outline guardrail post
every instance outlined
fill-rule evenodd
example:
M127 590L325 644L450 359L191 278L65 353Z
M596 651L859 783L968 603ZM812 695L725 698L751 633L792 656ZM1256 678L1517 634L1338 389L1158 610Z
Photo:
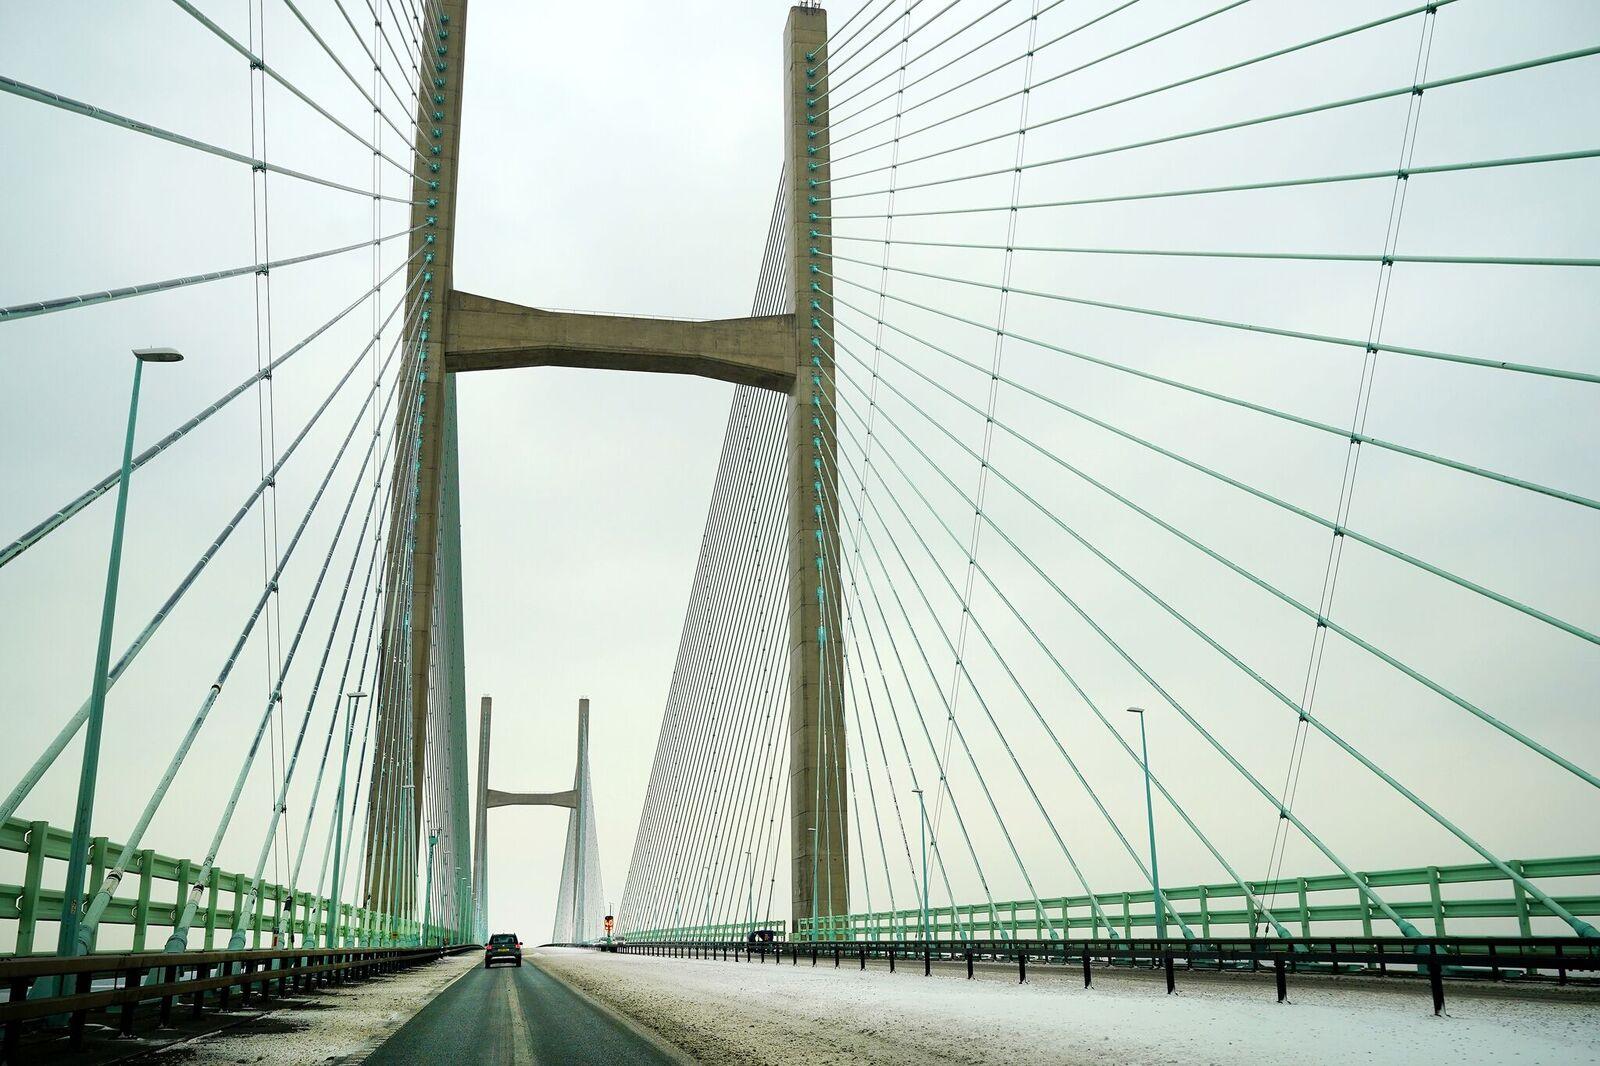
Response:
M97 886L103 882L107 863L108 838L101 836L92 838L90 852L90 869L88 885ZM92 954L97 948L99 928L98 924L91 933L88 951ZM86 900L81 900L76 902L80 910L86 905Z
M70 1015L69 1028L69 1046L75 1049L81 1048L83 1043L84 1029L86 1010L77 1010ZM92 974L88 971L83 971L77 975L74 989L77 994L87 993L92 987Z
M1026 969L1027 953L1026 949L1018 950L1019 976L1019 983L1024 983L1026 980Z
M974 964L972 951L968 948L965 952L965 956L967 979L971 980L974 976Z
M205 991L197 988L192 997L191 1010L192 1017L199 1018L202 1012L205 996ZM210 977L211 969L210 964L198 964L195 970L195 981L202 981Z
M1440 962L1436 954L1430 954L1428 966L1430 989L1432 997L1434 1015L1438 1016L1444 1011L1444 990L1442 980L1442 970ZM1436 945L1430 950L1437 951Z
M931 948L925 944L924 947L924 976L931 976Z
M1091 987L1092 980L1091 969L1090 953L1088 945L1084 946L1082 961L1083 967L1083 983L1085 988Z
M3 1058L10 1063L15 1061L23 1023L19 1020L10 1022L5 1025L3 1044ZM9 1000L14 1003L26 1000L32 980L28 978L16 978L9 983Z
M866 949L862 947L859 951L860 965L860 970L863 971L866 969Z
M129 1001L122 1004L119 1013L119 1028L122 1035L126 1037L132 1035L134 1026L134 1016L138 1001ZM143 971L135 968L124 971L123 984L124 989L133 989L139 987L142 977Z
M1167 993L1172 994L1175 990L1175 983L1174 964L1173 953L1169 950L1163 950L1163 957Z
M1280 956L1273 959L1277 992L1277 1001L1281 1003L1286 1001L1287 993L1285 968L1283 958Z
M896 968L896 961L897 951L895 946L892 943L889 948L889 967L891 974L895 972Z
M164 1028L170 1025L173 1001L173 996L169 994L162 997L160 1002L159 1025ZM178 970L176 966L168 966L162 972L163 983L170 984L174 983L177 978Z
M154 877L154 850L143 849L138 852L136 862L140 877L140 883L134 911L134 927L132 941L132 950L136 952L143 951L145 947L150 907L151 890Z
M32 953L36 925L45 851L50 823L43 821L35 821L30 824L26 833L27 855L22 894L19 903L19 914L17 926L15 953L19 957ZM11 1040L10 1031L16 1026L7 1026L7 1040Z

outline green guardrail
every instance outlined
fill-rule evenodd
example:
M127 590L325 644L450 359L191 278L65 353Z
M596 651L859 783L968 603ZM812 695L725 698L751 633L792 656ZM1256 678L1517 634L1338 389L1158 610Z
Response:
M1434 936L1447 936L1450 921L1499 920L1525 938L1534 935L1533 920L1552 916L1551 911L1490 863L1475 863L1362 872L1357 875L1371 888L1426 889L1426 899L1388 899L1395 912L1409 921L1431 922ZM1091 937L1105 933L1087 894L1034 900L1011 900L929 908L926 917L930 939L1048 939L1062 931L1083 930ZM1267 904L1276 919L1301 936L1330 935L1336 922L1351 931L1358 922L1362 936L1397 933L1348 876L1330 874L1247 882L1251 893ZM1171 926L1173 913L1200 936L1247 935L1266 924L1238 884L1229 882L1165 888ZM797 940L923 940L922 912L915 908L800 919L794 934ZM1600 894L1573 894L1560 891L1556 881L1600 877L1600 854L1509 861L1510 868L1537 885L1575 916L1600 917ZM1154 934L1153 890L1147 888L1096 894L1093 898L1117 935ZM630 941L739 940L760 927L786 932L782 919L761 922L683 926L623 932ZM1497 885L1501 893L1448 899L1448 885Z
M746 939L750 933L759 930L774 930L780 940L786 938L787 924L783 918L773 918L764 920L708 925L692 925L665 927L638 931L618 930L618 934L630 941L662 942L688 940L734 941Z
M71 830L13 817L0 826L0 851L26 855L22 885L0 883L0 922L15 922L15 956L54 953L54 944L37 945L37 927L40 922L55 923L62 912L63 890L44 887L46 862L66 862L70 846ZM151 944L150 929L169 930L181 911L200 863L146 849L139 851L121 886L132 893L114 898L100 920L100 926L132 926L132 951L144 951ZM263 882L247 925L255 948L269 947L283 917L292 936L316 935L319 943L325 941L332 905L327 897ZM339 909L338 943L342 946L387 946L460 941L459 931L431 924L424 935L420 922L344 903ZM219 927L226 939L238 908L249 893L250 876L214 868L203 917L203 949L211 950ZM88 892L98 891L108 866L113 864L123 845L97 836L91 841Z
M1357 873L1370 888L1426 888L1428 899L1387 901L1402 918L1432 922L1434 936L1446 936L1449 920L1482 919L1514 920L1520 936L1533 936L1532 921L1553 913L1490 863L1416 867ZM1049 938L1052 931L1105 929L1094 915L1089 895L932 907L927 914L928 931L932 939ZM1245 882L1279 921L1304 937L1327 933L1331 923L1359 924L1362 936L1394 932L1350 877L1340 874ZM1162 888L1170 912L1204 938L1221 932L1244 933L1265 924L1238 884L1228 883ZM923 939L922 914L917 908L800 919L797 939L837 940ZM1600 855L1514 860L1507 865L1551 895L1560 906L1581 917L1600 916L1600 894L1560 894L1553 880L1600 876ZM1121 936L1155 928L1153 891L1148 889L1094 894L1093 899ZM1509 891L1503 895L1446 899L1445 886L1494 883ZM1333 892L1346 898L1327 900Z

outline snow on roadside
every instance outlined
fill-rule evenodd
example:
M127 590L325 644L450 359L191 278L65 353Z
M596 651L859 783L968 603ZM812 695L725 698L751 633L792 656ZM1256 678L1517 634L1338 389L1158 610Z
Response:
M1101 972L1087 991L1072 973L1030 968L1030 983L1018 986L1014 972L995 971L968 982L959 969L924 978L917 962L906 963L897 974L818 962L818 967L657 958L542 948L535 959L544 968L653 1030L701 1061L793 1066L797 1063L992 1063L1349 1062L1395 1063L1442 1062L1600 1063L1600 999L1584 993L1555 1001L1460 993L1452 985L1447 1017L1433 1018L1425 986L1400 987L1306 978L1291 982L1291 1004L1276 1004L1270 977L1179 975L1179 994L1167 997L1159 980Z
M359 983L326 988L274 1011L241 1030L214 1033L165 1048L159 1055L175 1055L185 1063L259 1063L263 1066L332 1063L367 1052L411 1018L456 979L479 964L479 955L468 952Z

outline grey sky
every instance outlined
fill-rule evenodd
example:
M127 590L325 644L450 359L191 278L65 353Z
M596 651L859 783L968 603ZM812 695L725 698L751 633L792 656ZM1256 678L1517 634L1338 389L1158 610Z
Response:
M710 317L747 313L779 169L782 3L528 4L474 0L469 29L455 284L463 290L537 306ZM577 697L592 698L594 782L608 896L622 892L732 388L693 379L530 369L459 378L467 681L473 739L478 694L495 696L494 787L561 788L571 773ZM14 151L0 304L250 263L250 182L245 168L0 95L0 128ZM0 396L0 539L8 540L112 467L120 442L132 346L176 344L190 361L147 374L139 440L149 442L255 369L252 282L248 278L7 325L0 336L10 386ZM1366 553L1346 552L1334 617L1589 768L1600 763L1597 650ZM1593 792L1358 652L1331 643L1316 709L1508 858L1594 852ZM152 2L0 8L0 73L244 151L251 127L245 64L174 6ZM1351 525L1592 630L1600 625L1595 513L1366 450ZM1590 496L1600 495L1593 387L1382 357L1367 432ZM10 782L87 692L110 515L108 500L0 574L0 781ZM1365 334L1377 266L1022 254L1014 262L1014 286L1359 338ZM1334 423L1348 423L1361 359L1353 351L1014 298L1008 329ZM1398 344L1600 372L1595 270L1399 265L1382 337ZM1343 446L1010 341L1003 351L1008 375L1324 515L1335 508ZM1018 244L1371 252L1381 246L1392 181L1022 214ZM100 831L123 833L230 644L262 579L260 521L252 514L195 594L112 696ZM1025 173L1022 201L1387 168L1398 158L1405 97L1263 129ZM1001 435L992 460L1297 697L1311 625ZM992 482L992 514L1275 788L1294 719ZM1328 536L1005 391L996 414L1304 600L1316 601ZM1027 159L1046 158L1410 83L1419 22L1414 19L1278 64L1029 135ZM116 650L120 650L258 477L256 403L245 397L135 481ZM1401 253L1594 256L1600 237L1591 161L1412 180L1399 244ZM1592 58L1426 94L1417 164L1595 147L1600 141L1600 61ZM1309 6L1259 0L1182 36L1031 94L1030 120L1043 119L1400 9L1394 2ZM1311 745L1301 795L1304 816L1363 867L1466 860L1464 850L1322 744ZM1440 77L1600 43L1600 7L1578 0L1532 4L1463 0L1439 11L1429 73ZM148 842L168 854L199 854L265 695L265 648L254 639ZM1204 751L1169 710L1150 716L1158 766L1248 876L1262 876L1275 816ZM565 818L554 811L507 809L491 817L491 924L542 939L552 921ZM979 556L1106 709L1159 704L990 533ZM1136 779L990 595L972 608L1004 638L1125 828L1143 825ZM368 238L373 226L362 199L272 179L271 252L285 256ZM280 354L371 283L368 255L276 273L271 350ZM268 102L271 159L366 185L366 153L275 89ZM274 391L280 448L371 334L365 307L279 373ZM366 107L275 0L267 0L267 58L365 132ZM1178 1L1145 3L1039 56L1035 81L1209 9ZM1076 792L1059 786L1049 799L1098 890L1136 886L1137 874ZM1043 893L1076 892L1013 776L995 786ZM284 540L356 404L343 396L278 489ZM889 302L889 322L987 365L993 336ZM995 293L891 274L891 293L990 322ZM896 238L1002 244L1000 214L896 221ZM995 252L897 249L894 265L996 282ZM897 211L1008 202L1004 176L898 195ZM1023 705L1009 697L996 705L1037 783L1063 781ZM268 799L264 758L221 860L236 869L252 861ZM982 378L889 331L882 343L982 406ZM902 183L1010 166L1016 145L1007 141L900 172ZM1163 814L1163 871L1174 885L1222 876ZM286 640L332 527L325 513L309 530L283 600ZM977 468L900 402L883 405L970 492ZM982 423L896 370L887 378L977 447ZM75 748L19 813L68 821ZM1008 129L1015 101L929 136L918 152ZM322 604L285 708L292 732L330 615ZM998 899L1025 894L992 837L981 854ZM1113 5L1064 3L1039 20L1044 40ZM1016 68L932 109L941 115L1020 85ZM964 537L972 510L921 471L930 497ZM970 666L986 694L1005 690L998 666L977 656ZM1001 768L1006 756L973 718L979 763ZM200 5L242 38L244 3ZM1023 40L1015 31L968 63L1012 58ZM303 6L328 33L344 32L330 3ZM835 251L877 263L882 246L838 240ZM1297 841L1285 871L1328 868ZM913 470L916 456L889 430L882 445ZM875 221L836 225L838 235L882 236ZM883 151L838 164L839 175L888 160ZM877 301L841 285L840 295L876 314ZM944 595L939 618L953 626L961 605ZM944 20L976 18L980 5L960 4ZM871 336L870 315L839 315ZM993 25L1026 16L1018 0ZM850 187L884 188L883 172Z

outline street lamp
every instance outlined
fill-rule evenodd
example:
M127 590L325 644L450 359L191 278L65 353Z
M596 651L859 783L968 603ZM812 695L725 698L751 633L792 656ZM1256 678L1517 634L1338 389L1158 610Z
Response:
M1149 760L1143 708L1129 707L1126 711L1139 716L1142 756L1147 806L1147 817L1150 848L1150 873L1154 898L1156 930L1157 938L1164 940L1166 935L1164 899L1160 887L1151 790Z
M813 826L807 828L811 835L810 859L813 871L811 899L812 903L812 912L808 938L814 941L816 937L818 918L818 907L817 890L818 886L817 853L817 827Z
M438 841L438 832L436 828L431 830L428 838L427 873L425 884L425 901L423 922L420 939L421 945L426 946L429 934L429 928L431 921L431 888L433 876L433 862L434 848Z
M706 863L703 867L702 885L703 903L703 925L700 938L705 939L709 938L708 931L711 924L711 889L709 877L710 866Z
M921 788L911 790L918 796L919 808L919 827L921 835L922 865L922 875L920 935L923 940L928 940L928 914L927 889L928 875L927 848L927 823L924 792Z
M109 657L119 578L123 537L142 369L146 362L167 363L182 361L183 355L171 348L134 349L135 364L96 657L73 831L70 844L58 941L58 955L68 956L80 953L77 941L89 846L108 679Z
M342 918L340 875L341 865L341 853L344 818L343 814L346 785L346 771L352 738L355 701L366 698L367 694L362 692L351 692L346 695L346 723L336 803L335 830L333 849L333 876L331 888L333 915L326 932L326 946L331 949L343 945L336 942L336 931Z
M753 890L753 861L751 853L748 849L743 852L747 862L747 924L750 928L746 930L747 934L754 927Z

